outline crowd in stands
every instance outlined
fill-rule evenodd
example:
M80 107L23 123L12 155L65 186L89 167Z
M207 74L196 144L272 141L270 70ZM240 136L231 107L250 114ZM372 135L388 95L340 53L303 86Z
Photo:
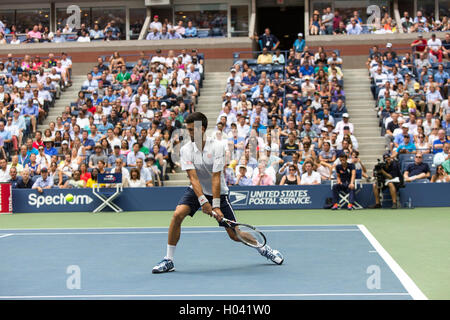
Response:
M397 33L401 32L405 33L428 32L446 32L450 31L450 19L446 16L442 16L441 19L435 19L433 16L425 17L421 10L417 11L415 17L411 17L408 11L404 11L399 26L394 18L390 16L388 12L384 12L380 18L376 18L370 25L362 20L358 11L354 11L352 16L342 16L338 9L332 11L331 7L327 7L322 10L321 14L319 10L314 10L312 17L310 18L309 29L310 35L328 35L345 34L352 35L373 33L378 34Z
M188 21L187 24L180 19L176 25L174 25L167 20L169 19L165 19L164 22L160 22L158 15L155 15L152 22L150 23L148 33L146 37L147 40L167 40L189 38L198 38L212 36L224 36L220 28L216 28L218 29L213 28L209 31L203 30L199 30L194 26L192 21Z
M103 41L110 41L124 39L124 33L117 25L115 20L112 20L103 27L96 23L91 27L86 26L86 24L81 24L79 29L73 28L67 24L63 27L59 27L55 32L51 32L48 27L40 23L24 30L18 30L15 25L9 26L0 21L0 45L5 44L36 43L48 42L57 43L72 41L80 42Z
M91 187L96 184L98 174L108 172L122 173L124 187L162 186L168 177L166 171L174 172L179 165L171 155L182 140L176 130L182 127L185 118L195 107L195 100L201 88L204 70L204 57L194 49L179 52L169 51L168 55L162 55L160 50L150 56L141 53L136 62L128 62L116 51L109 57L99 57L98 62L87 75L76 100L45 128L40 126L57 98L59 90L70 84L70 59L64 54L59 58L50 53L47 59L16 58L10 55L0 63L0 107L1 111L0 128L0 182L11 182L14 188L32 188L41 193L43 189L53 187L68 188Z
M366 169L359 158L358 141L353 134L354 128L345 105L344 78L341 59L338 51L326 52L321 46L317 52L312 52L305 44L300 33L298 46L293 46L287 54L276 49L277 41L276 37L271 37L270 30L266 29L265 34L254 38L258 40L264 37L270 41L262 41L263 49L257 59L235 60L223 96L222 110L218 118L214 133L216 138L227 144L227 165L224 171L227 183L231 185L283 185L287 184L304 185L327 183L336 177L336 168L341 162L343 154L349 162L353 164L358 172L358 178L368 178Z
M385 137L387 157L391 157L399 168L403 178L406 183L415 181L450 182L450 110L449 103L450 67L449 56L450 34L446 34L446 44L437 43L435 34L427 41L420 35L411 45L412 51L400 56L389 43L386 48L381 50L375 45L370 51L367 65L372 83L372 93L376 103L376 109L380 120L381 134Z

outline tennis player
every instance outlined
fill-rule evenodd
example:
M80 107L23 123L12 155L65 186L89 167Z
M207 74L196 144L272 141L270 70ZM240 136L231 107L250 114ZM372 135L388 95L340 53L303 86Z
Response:
M224 217L233 221L237 221L229 201L228 194L229 190L225 182L223 171L225 163L225 151L226 145L210 137L206 137L205 133L208 123L206 116L199 112L195 112L186 117L186 124L191 140L180 149L180 161L182 170L186 171L191 183L178 203L169 226L167 252L163 260L153 268L152 273L162 273L174 271L174 253L180 237L182 222L186 216L193 216L201 208L203 212L216 218L220 226L225 227L230 238L235 241L240 241L236 235L234 230L220 220ZM266 245L257 249L261 255L279 265L283 263L284 258L280 252Z

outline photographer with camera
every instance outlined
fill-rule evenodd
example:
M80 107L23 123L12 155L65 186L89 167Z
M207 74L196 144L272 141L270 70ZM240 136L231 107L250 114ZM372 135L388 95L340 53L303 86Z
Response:
M380 192L388 188L393 202L392 209L398 209L397 191L404 183L400 168L398 162L388 153L384 153L383 158L384 162L380 162L375 166L373 171L376 181L373 185L373 191L375 199L375 204L369 207L373 209L376 208L381 208L380 197Z

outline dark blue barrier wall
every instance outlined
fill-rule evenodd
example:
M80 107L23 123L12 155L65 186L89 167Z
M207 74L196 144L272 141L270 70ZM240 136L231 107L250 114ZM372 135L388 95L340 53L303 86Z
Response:
M407 202L410 197L414 207L445 207L450 206L450 183L408 183L404 188L400 189L400 195L402 203Z
M278 186L256 187L231 187L230 192L230 202L236 210L261 209L312 209L323 208L326 198L331 196L331 190L329 185L319 185L315 186ZM93 193L91 189L53 189L45 190L43 194L38 194L36 190L13 189L13 212L17 213L24 212L91 212L102 203ZM159 211L174 210L178 201L187 187L162 187L160 188L130 188L124 189L123 193L113 201L125 211ZM357 195L357 201L364 206L370 205L373 201L371 185L363 185ZM73 193L74 201L69 203L64 200L67 193Z
M329 185L317 185L313 186L278 186L256 187L230 187L230 202L236 210L279 209L312 209L323 208L326 198L331 196L331 189ZM38 194L36 190L13 189L13 212L17 213L24 212L90 212L100 205L101 201L93 194L91 189L53 189L45 190L43 194ZM178 201L186 187L163 187L159 188L127 188L113 201L125 211L169 211L174 210ZM436 184L426 183L415 183L406 185L400 192L402 205L410 198L414 207L441 207L450 206L450 183L440 183ZM374 203L371 184L365 184L357 193L356 200L364 207ZM74 200L71 204L64 200L67 193L73 193Z

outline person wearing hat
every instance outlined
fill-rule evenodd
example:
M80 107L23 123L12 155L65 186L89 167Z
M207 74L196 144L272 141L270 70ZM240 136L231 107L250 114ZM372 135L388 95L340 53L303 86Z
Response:
M159 16L158 15L154 15L153 21L150 24L149 29L152 30L156 29L159 32L161 32L162 28L162 24L159 20Z
M43 167L40 171L40 176L34 183L32 187L32 189L36 189L39 193L43 193L44 189L50 189L53 187L54 183L53 178L49 177L47 167Z
M395 51L393 51L392 47L393 47L392 43L387 43L386 47L386 51L383 54L383 59L385 62L389 53L390 53L392 57L392 59L397 60L397 55Z
M348 113L344 113L342 116L342 120L337 123L335 129L335 131L339 133L339 134L343 134L344 132L344 127L348 126L351 134L353 134L354 130L354 126L353 124L349 122L349 115Z
M96 143L94 149L94 153L90 155L89 160L89 168L96 168L99 161L102 160L105 164L109 161L108 160L107 156L103 153L103 149L101 144L100 143Z
M294 42L293 47L296 53L302 53L304 49L306 44L305 39L303 39L303 33L299 33L297 34L297 38Z
M316 90L315 84L310 81L310 76L306 76L302 79L304 80L301 85L302 96L310 98L314 93Z
M414 142L414 138L412 134L408 133L409 131L409 126L403 119L398 121L401 123L400 129L401 127L401 133L399 133L396 135L395 135L393 143L394 143L394 148L397 149L400 145L404 143L404 138L405 136L409 136L409 141L407 142Z
M399 144L397 148L393 150L392 155L395 158L399 154L407 154L416 153L417 149L414 142L411 138L409 134L407 134L403 136L403 142Z
M53 140L50 138L45 138L43 141L43 142L45 146L44 153L47 155L51 156L58 155L58 152L56 148L54 147L53 146Z
M383 156L384 164L385 165L381 167L380 172L382 176L382 181L377 182L373 183L373 192L375 200L375 204L368 207L373 209L382 207L380 201L380 192L388 189L391 196L392 202L392 209L397 209L398 205L397 196L397 191L403 183L403 177L401 173L400 168L398 161L387 152ZM382 187L380 191L379 185L379 183ZM397 180L391 181L393 179Z

